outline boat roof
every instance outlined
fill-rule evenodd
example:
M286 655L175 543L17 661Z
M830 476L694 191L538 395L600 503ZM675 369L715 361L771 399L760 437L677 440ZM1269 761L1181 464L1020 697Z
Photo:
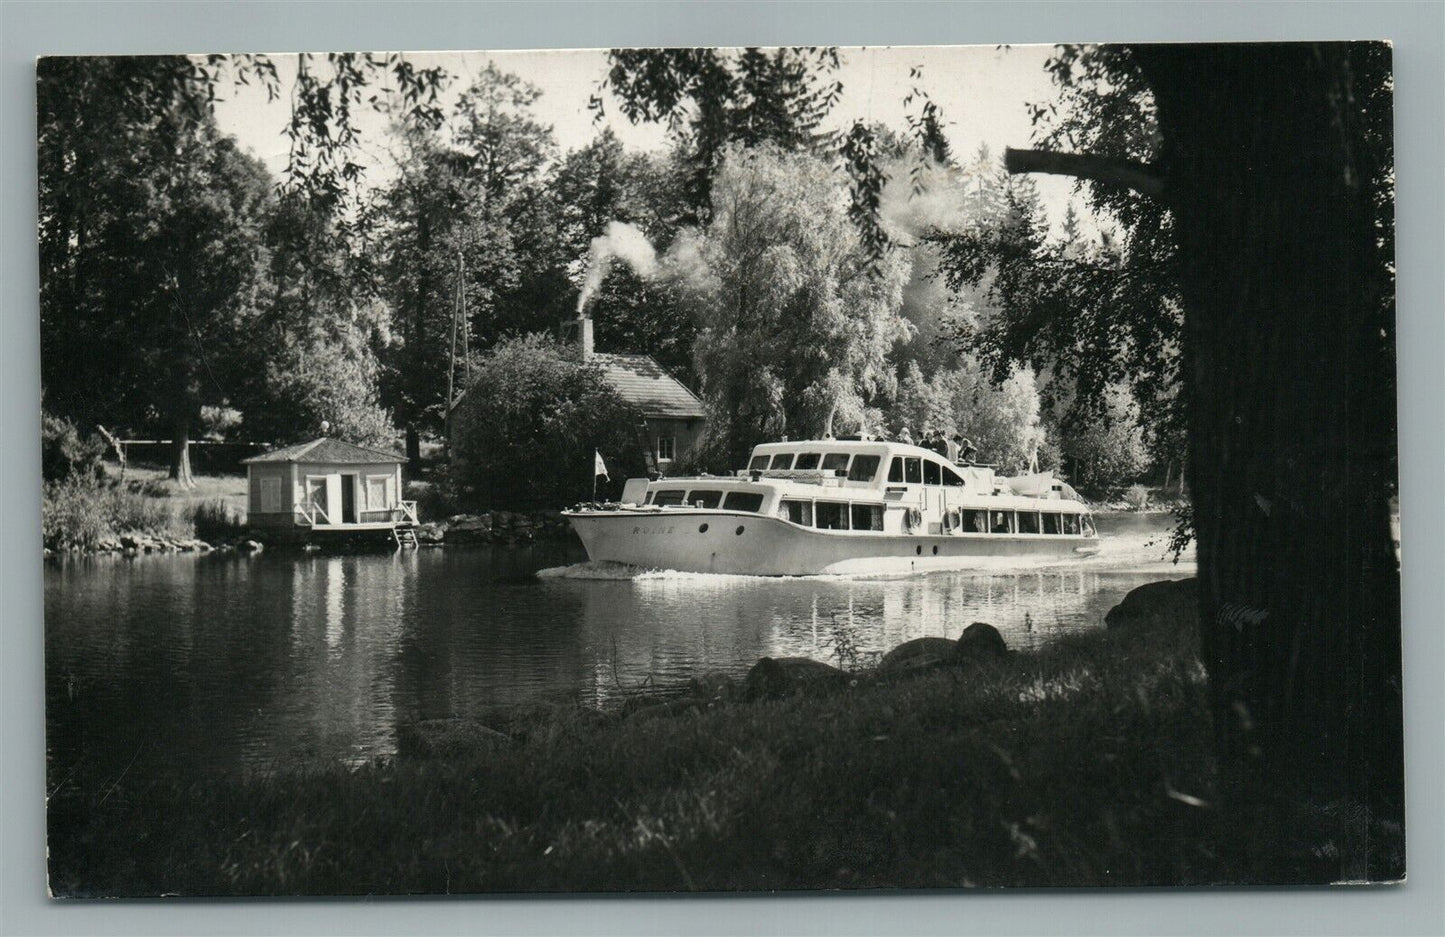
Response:
M766 443L756 445L753 450L754 454L771 454L794 451L863 453L868 454L891 454L915 456L929 456L942 461L947 461L945 457L936 451L908 443L887 440L830 438L819 440L802 440Z

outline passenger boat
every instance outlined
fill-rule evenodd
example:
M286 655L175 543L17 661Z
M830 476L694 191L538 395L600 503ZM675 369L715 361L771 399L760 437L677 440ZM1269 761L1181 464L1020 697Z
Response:
M732 475L628 479L620 503L579 505L565 512L592 559L652 569L773 576L916 572L978 568L1096 554L1100 542L1089 510L1068 485L1048 474L1002 477L989 465L950 462L936 452L904 443L857 438L770 443L754 447L748 466Z

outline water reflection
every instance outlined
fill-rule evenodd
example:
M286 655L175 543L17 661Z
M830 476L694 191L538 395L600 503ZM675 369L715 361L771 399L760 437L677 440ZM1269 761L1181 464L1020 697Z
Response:
M673 683L713 669L740 674L761 656L804 656L827 660L835 654L840 633L865 656L927 634L955 637L972 621L989 621L1015 646L1033 646L1063 632L1099 627L1104 614L1130 587L1169 575L1187 575L1185 567L1126 572L1087 567L985 575L946 574L896 579L769 579L658 574L602 579L566 574L537 579L536 570L562 567L574 572L583 555L564 545L526 549L467 548L363 556L155 557L73 560L46 568L47 738L56 772L84 760L115 767L181 763L190 772L231 771L327 760L358 761L394 751L397 727L418 719L463 715L482 717L536 701L563 699L601 705L643 685Z

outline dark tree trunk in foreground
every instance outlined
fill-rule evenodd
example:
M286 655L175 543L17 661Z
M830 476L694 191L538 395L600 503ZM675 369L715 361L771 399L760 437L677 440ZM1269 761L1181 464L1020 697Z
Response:
M172 451L169 477L183 487L194 487L189 451L190 416L181 412L174 417L172 432Z
M1392 286L1376 238L1372 185L1390 142L1371 142L1360 104L1373 74L1366 55L1388 64L1388 50L1356 44L1138 46L1134 52L1155 93L1165 148L1163 167L1177 226L1186 313L1186 381L1189 398L1193 506L1198 539L1202 646L1210 679L1224 803L1244 833L1236 846L1265 882L1281 861L1321 881L1402 876L1404 857L1375 837L1403 819L1400 582L1389 527L1389 499L1397 476Z

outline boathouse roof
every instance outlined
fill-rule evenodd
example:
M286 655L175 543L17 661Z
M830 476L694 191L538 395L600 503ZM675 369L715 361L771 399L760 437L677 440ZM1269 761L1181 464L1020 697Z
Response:
M328 437L321 437L311 441L284 447L242 460L242 464L281 462L341 464L396 464L405 460L399 455L368 448Z
M704 417L701 400L684 385L665 371L651 356L641 354L607 353L594 353L591 357L602 370L604 378L624 400L647 417L691 419Z

